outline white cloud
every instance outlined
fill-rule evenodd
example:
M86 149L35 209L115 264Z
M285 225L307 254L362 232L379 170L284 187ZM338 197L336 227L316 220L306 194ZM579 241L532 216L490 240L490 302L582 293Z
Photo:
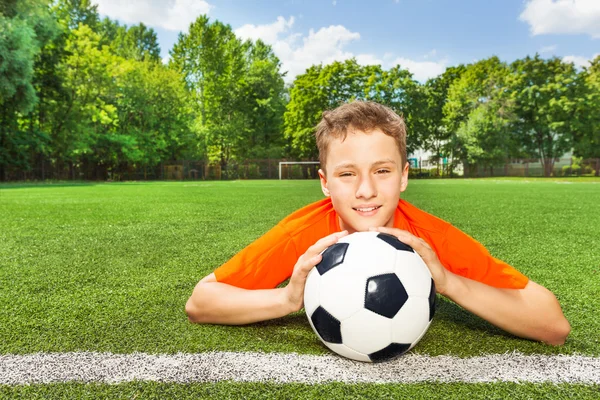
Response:
M287 20L283 17L279 16L273 24L257 25L247 24L235 30L236 35L244 39L261 39L272 46L275 53L282 62L282 71L289 71L285 79L292 82L296 75L303 73L311 65L323 63L327 64L337 60L341 61L353 57L352 53L343 50L349 42L360 39L360 34L351 31L340 25L321 28L316 32L311 29L306 37L300 33L291 33L295 18L291 17Z
M366 65L384 65L385 63L384 61L374 55L370 54L359 54L354 56L358 64L365 66Z
M541 48L538 52L541 54L551 53L555 51L557 48L557 46L555 45L551 45L549 46L545 46Z
M576 67L580 68L585 67L589 67L590 65L590 61L596 58L600 53L595 53L592 57L588 59L586 57L571 55L565 56L561 59L565 62L568 62L573 63Z
M447 64L446 60L438 61L416 61L405 58L399 58L391 53L387 52L382 56L366 53L356 54L345 49L349 44L360 39L360 33L352 32L343 26L335 25L320 28L316 31L311 29L307 35L292 32L294 21L293 16L287 20L283 17L279 16L276 21L270 24L260 25L247 24L234 31L241 38L254 40L261 39L272 46L274 52L282 62L282 70L287 72L286 81L292 82L297 75L304 73L306 69L312 65L322 64L328 64L335 61L343 61L354 57L360 65L381 65L385 68L389 68L399 63L413 73L415 79L423 81L440 74L445 70ZM437 54L436 50L432 50L422 57L426 59L431 58Z
M208 14L213 7L205 0L135 0L128 1L115 0L93 0L93 3L98 4L98 11L102 14L129 24L131 23L135 24L141 22L151 27L158 27L174 31L186 31L190 24L201 14Z
M435 61L417 61L401 57L397 57L392 64L392 66L399 65L403 68L408 69L413 74L413 78L421 82L425 82L427 79L435 77L443 73L447 66L447 60Z
M519 19L530 24L530 30L533 35L550 34L586 34L596 38L600 38L600 0L528 0L524 10L520 15Z
M271 24L261 25L257 25L247 24L235 30L237 36L243 39L250 39L254 41L260 39L267 43L271 44L275 43L278 39L279 34L287 32L294 24L294 16L290 17L287 22L283 16L279 16L275 22Z

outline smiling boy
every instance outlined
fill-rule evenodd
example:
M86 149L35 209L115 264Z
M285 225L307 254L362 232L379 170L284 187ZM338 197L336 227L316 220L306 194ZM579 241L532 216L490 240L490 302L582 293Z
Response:
M406 154L406 133L404 121L390 109L377 103L355 101L324 113L315 133L322 168L319 172L322 190L326 197L293 213L198 283L186 305L186 312L190 321L199 323L244 324L281 317L302 309L304 285L309 272L321 259L320 253L346 234L361 231L374 230L394 235L417 251L430 269L438 293L502 329L515 335L556 345L563 344L571 329L555 296L545 288L530 280L511 266L491 256L482 245L450 224L423 211L400 199L400 195L407 188L409 167ZM276 287L290 277L286 287Z

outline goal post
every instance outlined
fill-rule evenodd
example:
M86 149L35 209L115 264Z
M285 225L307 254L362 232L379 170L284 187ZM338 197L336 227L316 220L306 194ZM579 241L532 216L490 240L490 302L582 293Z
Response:
M307 164L314 165L318 165L321 163L318 161L282 161L284 162L279 162L278 173L279 171L279 180L283 179L282 178L282 167L285 165L300 165Z

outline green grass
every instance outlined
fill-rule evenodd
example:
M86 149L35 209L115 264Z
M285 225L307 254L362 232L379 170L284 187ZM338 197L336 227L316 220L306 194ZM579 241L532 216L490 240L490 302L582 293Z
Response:
M281 319L240 327L191 325L186 320L183 307L196 282L295 209L322 197L317 181L240 181L236 182L90 184L86 183L20 184L0 185L0 354L25 354L40 351L92 351L165 353L228 350L274 351L319 354L327 352L313 333L302 311ZM559 298L573 330L565 346L554 347L512 337L445 300L440 300L433 324L414 352L432 355L447 354L462 356L518 351L529 354L571 354L600 355L600 319L596 318L600 295L600 234L600 180L595 178L554 180L532 179L431 180L411 181L404 198L421 208L447 220L484 243L494 255L510 263L536 281L551 289ZM183 385L147 382L132 382L115 385L73 383L0 386L0 398L313 398L599 398L599 385L496 383L492 384L440 383L398 384L323 384L319 385L221 382Z
M327 352L315 336L302 312L277 320L240 327L189 325L184 314L184 305L196 282L292 211L322 197L317 181L239 181L224 182L27 185L7 185L0 187L0 322L0 353L24 354L40 351L91 351L168 353L216 350L239 351L275 351L319 354ZM492 180L412 180L404 198L423 209L449 221L484 243L492 254L508 262L557 294L573 330L565 346L553 347L511 336L442 299L429 331L414 352L433 355L448 354L463 356L518 351L529 354L600 354L600 319L596 318L600 295L600 236L596 227L600 226L600 184L589 183L558 184L552 181Z
M432 383L406 384L344 384L336 383L315 385L297 384L278 385L271 383L239 383L227 382L196 384L175 384L131 382L117 385L72 383L64 384L11 386L0 386L0 396L16 399L94 399L99 398L142 399L196 399L200 398L223 399L258 398L262 399L321 398L361 399L369 398L412 399L596 399L600 396L600 385L590 385L563 384L557 385L505 383L477 384L454 383L450 384Z

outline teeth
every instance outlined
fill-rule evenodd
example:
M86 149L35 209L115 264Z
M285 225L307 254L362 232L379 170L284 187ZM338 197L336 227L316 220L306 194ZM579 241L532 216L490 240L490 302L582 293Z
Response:
M357 208L358 211L363 212L369 212L374 210L378 208L379 207L373 207L369 208Z

